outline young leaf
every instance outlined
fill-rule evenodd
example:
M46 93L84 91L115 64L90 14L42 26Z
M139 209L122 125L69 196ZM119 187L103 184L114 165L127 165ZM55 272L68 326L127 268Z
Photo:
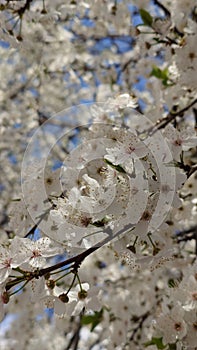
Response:
M144 9L140 9L139 12L143 21L144 25L146 25L150 27L152 26L153 19L151 15L145 10Z
M166 348L166 345L163 344L162 339L163 338L160 338L152 337L152 339L144 344L146 348L147 347L151 345L156 345L157 347L157 349L161 349L161 350Z
M122 166L120 165L115 165L106 159L103 160L109 165L116 170L121 173L126 173L126 172Z
M157 77L157 78L162 80L162 84L165 86L168 86L168 68L166 68L163 70L162 70L158 67L157 66L153 66L153 68L150 74L150 76L154 76Z
M101 311L95 311L95 313L91 315L83 315L81 321L82 325L92 324L91 325L91 327L90 331L92 332L98 324L102 321L103 313L103 309L99 310Z

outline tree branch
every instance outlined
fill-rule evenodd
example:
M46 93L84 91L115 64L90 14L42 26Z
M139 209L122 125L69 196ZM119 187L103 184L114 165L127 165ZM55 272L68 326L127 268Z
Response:
M196 98L188 105L181 110L180 110L176 112L170 111L168 115L164 118L163 119L159 119L153 127L151 127L147 130L145 131L149 133L149 135L153 135L156 131L164 128L173 120L178 116L181 117L183 117L184 113L188 110L194 105L197 103L197 98Z
M82 317L84 314L85 308L83 308L83 310L81 312L79 320L79 323L76 330L70 340L66 348L64 349L67 350L71 349L72 344L73 346L73 350L77 350L79 341L80 339L80 331L82 327L81 321Z
M169 10L161 3L157 0L153 0L153 1L156 5L162 9L167 17L171 17L171 14Z
M76 269L77 268L78 268L85 258L94 252L99 249L103 246L111 241L123 233L131 229L134 225L132 224L127 224L129 225L125 225L124 228L119 231L112 237L110 235L100 242L91 247L85 251L81 253L66 260L56 264L47 268L40 269L34 277L38 278L43 276L55 270L68 265L74 263Z
M148 310L145 314L138 318L139 322L137 326L133 331L129 339L131 341L133 341L136 334L138 330L142 328L143 324L149 315L149 311Z
M38 270L40 269L38 269L34 271L24 271L24 280L28 280L29 281L33 279L37 279L51 272L66 266L69 265L73 264L72 268L73 270L77 270L85 258L90 255L94 252L120 235L125 232L131 230L131 228L135 225L131 224L127 224L129 225L126 225L112 237L111 235L110 235L100 242L92 247L81 253L77 255L49 267ZM13 284L18 283L18 278L15 279L10 281L6 284L6 291L7 291L12 288Z

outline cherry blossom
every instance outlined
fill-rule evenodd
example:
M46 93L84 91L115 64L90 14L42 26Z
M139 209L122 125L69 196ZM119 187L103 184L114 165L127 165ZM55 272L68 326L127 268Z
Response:
M195 0L153 1L138 0L126 1L48 1L0 1L0 73L0 147L1 151L0 188L0 349L33 350L39 348L49 350L81 349L86 350L119 350L196 349L196 310L197 198L196 76L197 64L196 45L197 13Z
M113 103L114 102L117 107L121 109L128 107L135 108L138 106L137 102L137 98L136 98L133 96L126 93L125 94L121 94L117 96L114 100L110 101L111 102Z
M184 311L179 305L175 305L172 310L171 309L169 313L164 314L159 317L157 321L158 327L162 332L164 344L168 343L172 343L176 342L176 340L184 338L187 332L187 327L185 322L184 319L183 321Z
M46 258L51 257L61 253L63 249L56 247L51 247L51 240L47 237L43 237L45 238L41 238L36 241L32 241L29 239L24 240L23 243L23 247L25 254L26 258L26 262L27 260L31 266L36 267L41 267L45 265L46 263Z
M193 129L189 128L185 130L177 131L173 126L169 125L165 128L164 134L167 138L172 149L173 155L174 155L174 159L179 160L180 160L180 155L182 150L186 151L187 150L195 146L196 144L196 135Z
M0 246L0 283L4 282L7 279L13 268L16 268L27 261L28 259L24 250L23 240L17 237L15 237L10 243L7 247L3 245Z

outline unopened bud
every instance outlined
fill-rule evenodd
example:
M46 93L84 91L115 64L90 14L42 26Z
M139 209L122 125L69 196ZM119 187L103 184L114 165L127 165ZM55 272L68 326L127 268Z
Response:
M47 284L46 282L48 288L51 289L53 289L55 286L55 281L51 279L52 280L47 280Z
M7 293L6 291L2 293L1 298L4 304L8 304L10 298L8 292Z
M63 293L60 295L59 294L59 299L64 303L68 303L69 302L69 298L67 294Z
M83 290L82 290L78 292L78 298L82 300L86 298L88 294L87 291Z

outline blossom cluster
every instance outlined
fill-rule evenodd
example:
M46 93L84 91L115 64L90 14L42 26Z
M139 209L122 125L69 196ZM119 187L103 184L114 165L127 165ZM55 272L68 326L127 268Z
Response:
M196 77L197 63L195 47L197 23L195 0L156 1L139 0L112 1L48 1L25 0L21 1L0 1L0 37L1 69L0 92L1 197L0 208L0 349L7 350L55 350L75 349L84 350L129 350L156 349L196 350L197 270L196 258L197 252L197 154Z

